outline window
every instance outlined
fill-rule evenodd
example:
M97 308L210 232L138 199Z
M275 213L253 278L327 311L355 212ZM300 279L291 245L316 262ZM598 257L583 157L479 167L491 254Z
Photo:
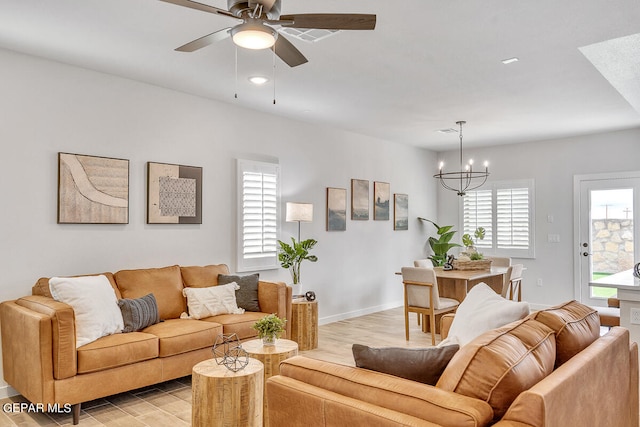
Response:
M534 184L533 180L495 182L487 185L482 190L470 191L463 197L461 210L462 214L463 233L473 234L477 227L485 227L485 239L474 243L486 254L524 258L531 258L535 257L534 232Z
M243 160L239 159L237 167L238 207L238 237L237 272L278 268L277 257L277 248L279 192L279 166L275 164Z

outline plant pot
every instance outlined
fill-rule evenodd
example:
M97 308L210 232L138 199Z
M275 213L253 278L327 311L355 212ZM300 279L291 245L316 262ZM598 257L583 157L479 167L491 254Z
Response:
M262 338L263 344L263 346L274 346L276 342L276 335L273 335L265 337Z
M302 284L298 283L299 284L292 284L292 294L294 298L299 296L303 296Z

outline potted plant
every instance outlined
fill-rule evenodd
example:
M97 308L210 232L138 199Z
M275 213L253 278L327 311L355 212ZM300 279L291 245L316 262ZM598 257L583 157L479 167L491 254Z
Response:
M281 319L275 314L270 314L255 322L252 326L258 333L258 337L263 340L263 345L275 345L275 341L280 334L284 331L286 319Z
M478 252L475 246L474 241L470 234L466 233L462 237L462 241L465 248L465 252L461 252L460 256L467 256L471 260L479 260L483 259L483 254ZM477 227L474 233L474 237L478 240L483 240L485 236L485 227Z
M459 247L460 245L456 243L450 243L456 231L450 229L454 226L443 226L441 227L434 222L425 218L419 217L418 219L432 223L436 227L438 238L433 237L429 237L428 242L434 254L428 258L432 260L433 267L442 266L447 262L448 256L448 251L454 247Z
M289 269L292 277L294 288L294 295L301 295L300 272L301 263L305 260L312 262L316 262L318 260L317 256L309 254L311 250L318 242L314 239L308 239L301 241L297 241L292 237L292 244L291 245L279 240L277 241L280 247L278 258L283 268Z

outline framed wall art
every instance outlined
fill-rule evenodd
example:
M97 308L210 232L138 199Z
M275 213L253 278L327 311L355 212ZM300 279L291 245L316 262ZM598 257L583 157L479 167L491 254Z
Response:
M390 200L390 184L383 182L374 182L374 220L389 220Z
M394 194L394 230L408 230L408 194Z
M351 181L351 220L369 220L369 180L353 179Z
M342 188L327 188L327 231L342 231L346 230L347 200L346 189Z
M57 223L62 224L127 224L129 220L129 160L68 153L58 153L58 202Z
M202 167L147 162L147 224L202 224Z

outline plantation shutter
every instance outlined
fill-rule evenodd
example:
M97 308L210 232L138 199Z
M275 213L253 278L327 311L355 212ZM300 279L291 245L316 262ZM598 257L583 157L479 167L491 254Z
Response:
M239 232L238 271L247 271L259 269L277 268L278 207L279 203L278 178L278 166L270 163L239 161L238 165L239 195Z
M507 188L503 189L498 189L496 198L497 204L496 212L497 220L497 247L505 249L527 249L529 246L529 192L528 188Z
M492 191L490 190L468 192L463 201L463 234L467 234L471 235L477 248L491 248L493 239L492 214ZM475 230L479 227L484 227L485 231L485 239L479 240L474 237Z

